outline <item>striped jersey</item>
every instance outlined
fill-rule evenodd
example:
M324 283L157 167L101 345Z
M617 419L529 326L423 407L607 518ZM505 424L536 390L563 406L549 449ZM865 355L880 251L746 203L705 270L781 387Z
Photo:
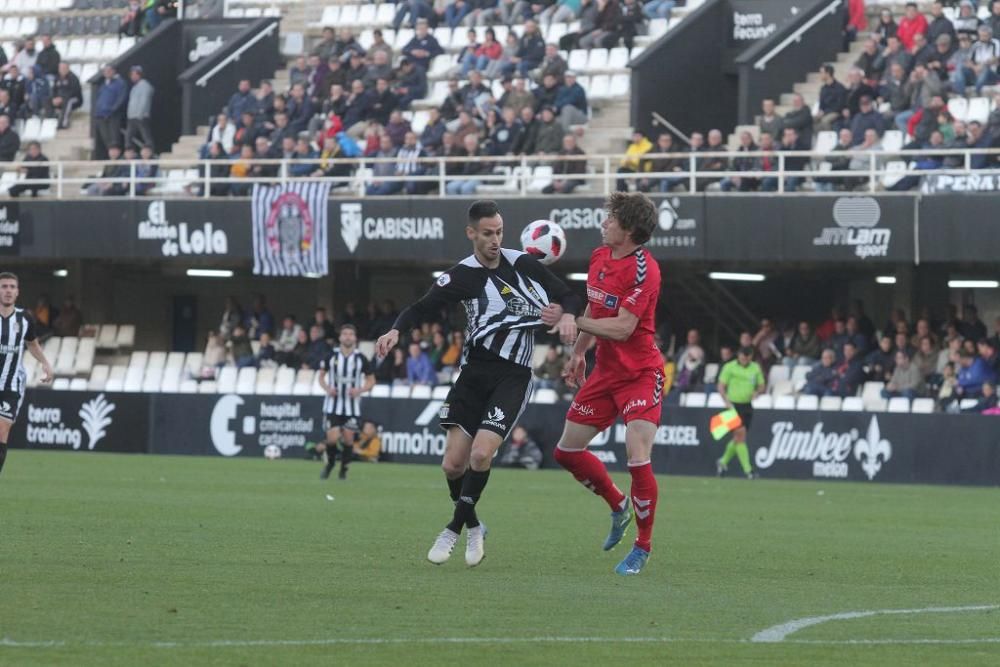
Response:
M358 389L364 386L366 376L372 373L370 361L356 349L345 355L338 346L333 352L329 359L323 363L322 368L327 372L326 379L327 385L336 389L338 395L334 396L327 395L324 401L323 412L327 414L349 417L361 417L360 407L361 401L360 397L351 397L349 391L353 389Z
M21 308L15 308L12 314L7 317L0 316L0 391L6 391L23 392L26 382L26 374L23 364L25 343L36 340L36 330L34 322L27 312Z
M495 268L485 268L473 254L442 274L424 297L401 313L393 328L403 332L425 321L432 321L439 317L442 309L451 304L462 303L467 317L466 341L462 359L462 366L469 360L495 361L499 359L530 368L532 361L535 330L541 325L541 310L550 303L559 303L565 312L575 315L579 312L580 300L566 285L533 257L515 250L501 249L499 266Z

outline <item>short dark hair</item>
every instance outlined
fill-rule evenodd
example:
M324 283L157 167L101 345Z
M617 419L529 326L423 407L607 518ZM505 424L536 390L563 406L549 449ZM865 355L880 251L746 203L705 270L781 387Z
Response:
M0 280L13 280L19 284L19 279L17 275L11 272L4 271L6 272L0 272Z
M470 207L468 211L468 218L470 226L477 226L480 221L484 218L491 218L500 214L499 208L496 202L492 200L476 200Z
M754 353L754 348L747 346L739 348L738 354L753 358Z
M830 64L826 64L821 67L822 71L831 76L834 76L835 72L835 71L834 67Z
M358 331L356 326L350 323L346 323L341 326L338 335L346 329L353 331L357 336Z
M605 209L609 217L614 216L623 230L629 233L634 244L641 245L649 240L657 224L658 218L656 206L648 196L640 192L614 192L607 199Z

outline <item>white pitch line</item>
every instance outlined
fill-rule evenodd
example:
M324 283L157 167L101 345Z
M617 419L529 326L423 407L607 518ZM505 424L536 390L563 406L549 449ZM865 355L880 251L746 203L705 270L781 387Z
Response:
M870 610L846 612L822 616L795 619L760 631L751 638L752 642L767 643L784 642L787 636L805 628L832 621L864 618L879 615L905 615L931 613L956 613L978 611L990 611L1000 609L1000 605L977 605L958 607L931 607L915 609L898 609Z
M288 640L218 640L185 642L165 641L138 641L134 642L114 641L18 641L7 638L0 639L0 648L36 649L77 647L96 648L139 648L162 649L298 647L348 645L407 645L498 644L503 645L549 643L676 644L691 643L731 644L752 644L755 640L724 638L641 637L596 637L544 636L540 637L512 638L439 637L435 638L339 638ZM955 645L1000 644L1000 637L971 639L941 639L919 638L910 639L830 640L785 640L779 643L793 645L824 645L837 646L860 645Z

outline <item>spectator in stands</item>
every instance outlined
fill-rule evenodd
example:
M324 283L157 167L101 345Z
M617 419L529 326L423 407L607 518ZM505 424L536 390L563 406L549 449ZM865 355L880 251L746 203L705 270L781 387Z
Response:
M897 36L898 26L893 17L891 10L887 9L881 10L879 20L874 33L878 36L880 44L884 46L888 44L888 39L893 38Z
M23 118L38 117L48 117L51 113L51 87L48 79L43 72L41 66L35 65L32 69L28 70L25 85L25 102L21 110L21 114Z
M767 369L774 363L779 355L779 352L776 345L779 335L771 320L765 318L761 322L760 330L752 337L751 345L755 348L756 354L756 358L761 364L763 368Z
M889 381L895 367L896 353L894 349L893 337L887 333L880 336L878 347L864 358L864 366L869 380L884 383Z
M890 379L881 392L882 397L887 399L901 396L911 400L923 394L925 387L925 382L917 365L913 363L909 355L902 350L895 353L895 366Z
M421 133L420 140L421 145L429 155L438 156L441 154L441 148L442 138L447 129L438 109L432 108L429 112L428 122Z
M872 129L865 131L864 142L852 148L854 151L870 153L878 153L882 151L881 143L877 133ZM852 157L849 163L849 169L853 171L868 171L871 165L870 159L868 155L859 154Z
M960 354L960 368L957 378L957 383L954 394L957 399L972 398L978 398L982 393L982 385L987 382L995 384L997 378L996 374L982 358L964 349Z
M317 323L310 327L309 338L309 344L303 359L303 368L309 368L315 370L319 370L322 366L330 357L331 349L325 337L324 327Z
M884 68L886 64L885 60L879 57L879 44L875 38L870 38L865 41L862 53L855 62L854 66L860 69L864 72L865 80L869 85L876 86L882 80L884 72L882 68Z
M516 114L520 116L522 109L529 106L533 108L535 103L535 98L533 94L526 89L526 79L522 76L515 76L512 80L512 90L506 95L506 99L501 98L500 105L504 107L510 107L514 109Z
M925 336L920 339L917 351L913 357L913 363L919 370L920 376L926 380L937 372L938 351L935 346L932 340L929 336Z
M278 365L277 360L277 353L276 348L272 342L271 337L268 333L262 333L260 337L260 344L257 352L254 356L254 361L253 365L259 368L270 367L274 367Z
M422 20L426 22L433 17L434 13L432 5L428 0L402 0L397 4L398 8L396 14L392 22L392 27L397 32L409 16L409 24L412 29Z
M875 131L877 135L881 136L883 129L883 117L875 108L872 97L864 96L860 99L859 106L859 112L852 117L850 123L850 128L852 136L852 140L854 144L859 144L863 143L865 134L867 130L871 129Z
M159 172L159 167L154 161L154 157L153 147L148 145L143 145L140 149L140 157L142 161L137 163L135 167L136 182L135 189L136 196L147 196L152 188L156 187L157 183L156 178Z
M948 35L950 39L954 42L957 35L954 24L944 15L944 3L939 0L932 3L930 12L932 20L929 23L927 31L928 41L934 43L942 35Z
M275 94L271 83L266 80L262 80L257 90L253 95L256 106L255 111L263 120L268 121L273 120L276 110L286 110L286 107L280 106L285 100L283 96Z
M265 299L262 294L255 297L252 309L247 313L244 319L244 327L248 335L251 340L260 340L262 335L266 333L270 335L274 332L274 320L273 316L267 307Z
M860 111L860 107L861 99L865 97L873 100L877 93L864 81L864 75L863 71L855 67L848 72L848 85L846 89L847 94L845 107L842 113L841 126L850 126L851 121Z
M838 314L837 318L834 320L831 332L828 338L824 342L827 344L825 346L833 349L838 358L845 342L849 342L849 338L846 331L846 320Z
M18 183L9 187L8 194L15 199L25 192L31 192L32 197L37 197L39 192L50 188L48 183ZM49 166L25 166L21 167L19 171L24 174L26 180L48 180L50 176ZM48 158L41 152L40 144L36 141L30 141L27 146L27 153L23 159L23 163L47 162ZM3 133L0 133L0 160L2 160L3 142ZM0 120L1 125L4 120Z
M964 413L968 413L983 414L998 407L998 397L996 391L996 386L994 382L984 382L981 388L981 394L975 405L961 410Z
M759 161L759 159L741 154L756 152L758 148L754 142L752 134L748 131L742 131L739 137L740 145L737 150L737 156L730 159L729 170L734 171L755 171ZM725 192L737 191L746 192L755 190L759 181L753 177L739 176L729 176L720 181L720 189Z
M143 68L138 65L130 67L130 78L133 83L128 95L126 132L125 143L127 147L147 145L152 146L154 141L152 132L151 115L154 88L143 76Z
M27 84L25 77L21 74L18 67L12 63L0 82L0 89L7 91L10 110L6 115L10 115L12 119L16 117L21 117L23 108L25 103Z
M38 52L35 65L41 67L42 73L48 77L55 77L58 71L58 67L61 61L61 56L52 41L51 35L46 34L42 34L39 38L42 47Z
M978 316L978 310L976 306L971 304L964 304L962 310L962 321L958 324L958 329L963 338L967 340L977 341L987 337L988 333L985 325Z
M617 171L618 174L635 174L649 171L649 164L642 156L651 151L654 146L641 131L635 130L632 136L632 141L627 148ZM625 192L630 191L630 181L620 177L617 182L617 190Z
M23 73L33 68L37 61L38 53L33 35L27 36L24 40L22 47L17 51L11 60L10 67L17 67L18 70Z
M236 122L240 120L244 113L248 112L256 116L259 105L257 100L251 90L251 83L249 79L239 80L238 89L231 97L226 107L226 112L230 119Z
M972 121L967 124L967 131L968 135L967 144L967 148L977 150L985 149L990 147L991 137L984 133L982 126L978 121ZM970 159L970 165L972 169L984 169L989 167L989 157L981 153L979 154L973 154Z
M447 125L448 129L453 133L456 144L465 147L465 137L469 135L478 137L479 133L479 128L469 111L462 110L459 114L457 119Z
M898 64L902 66L904 73L908 74L913 64L913 58L903 47L897 37L890 37L887 44L876 60L873 66L884 73L890 71L893 64Z
M520 47L520 43L517 34L512 31L506 37L501 56L498 60L491 61L484 73L488 78L493 79L499 78L510 79L511 74L504 74L505 71L509 71L508 65L512 67L513 58L515 58Z
M535 153L543 155L553 155L559 153L563 148L563 139L565 131L562 125L556 122L555 109L553 106L546 106L541 109L540 117L540 121L535 147Z
M218 181L231 176L231 167L228 163L229 158L220 143L216 142L209 145L206 158L210 163L207 167L212 181L210 185L210 197L226 196L230 191L230 184ZM199 183L191 191L197 196L204 194L203 184Z
M1000 79L997 73L997 65L1000 60L1000 40L994 38L992 27L984 24L978 28L978 40L971 47L969 59L960 67L956 67L951 79L953 89L960 94L964 94L965 86L975 86L976 95L981 95L983 86L992 85Z
M309 123L315 112L311 99L305 93L305 88L302 83L292 85L287 102L288 127L291 132L295 134L301 133L307 129Z
M107 164L103 167L100 179L115 179L126 178L130 175L128 166L121 163L121 147L115 143L107 147ZM93 196L120 196L126 193L128 185L122 182L106 180L99 180L88 185L86 189L87 194Z
M141 37L143 28L145 20L143 7L139 0L129 0L125 12L122 16L117 31L119 37Z
M527 76L533 70L537 68L544 58L545 54L545 43L542 37L536 21L528 18L524 25L524 31L520 39L517 54L504 69L503 74L510 74L516 70L521 76ZM616 0L607 0L611 2L616 2Z
M427 165L423 160L427 157L414 132L410 131L405 134L403 145L398 151L397 158L396 175L413 177L424 176L428 174ZM405 192L409 195L419 195L428 193L434 186L433 182L418 180L407 180L404 185Z
M889 73L883 80L878 89L878 102L889 104L889 108L884 115L885 121L890 122L897 116L908 109L910 105L910 92L908 88L908 80L902 65L897 62L891 65Z
M177 17L177 0L147 0L145 15L146 29L147 33L153 30L164 20Z
M448 182L446 188L448 194L469 196L475 194L480 184L480 176L488 171L488 164L475 160L468 160L459 166L458 175L464 177ZM478 145L478 135L474 133L464 135L462 157L483 157L484 153Z
M919 63L926 65L934 53L934 47L928 43L926 36L918 32L913 39L913 46L910 52L913 57L914 64Z
M783 362L790 370L797 365L813 366L820 357L820 342L807 321L800 321L790 344L786 347Z
M511 152L517 155L529 155L535 153L535 147L539 126L539 122L535 117L532 107L528 106L521 109L520 117L516 123L512 126L512 131L515 135L511 140L512 143Z
M323 339L332 343L336 338L336 326L327 314L325 307L317 307L314 311L314 318L310 325L310 336L312 327L319 327Z
M958 15L952 21L959 36L964 34L969 36L971 40L975 39L978 27L981 23L977 15L975 2L972 0L962 0L959 4L959 10Z
M481 72L474 70L469 75L469 81L467 85L461 88L461 92L463 103L463 109L476 118L485 115L481 110L485 104L487 99L491 96L490 88L483 81L483 77Z
M277 361L283 365L289 365L295 367L299 367L302 363L289 363L290 356L298 343L302 329L300 325L296 323L294 315L289 314L283 318L281 330L277 333L277 340L275 344L276 354Z
M820 360L806 376L806 383L801 393L806 395L823 396L830 396L835 395L835 383L837 379L836 356L830 348L822 350Z
M700 389L704 384L705 356L704 350L699 343L691 343L691 336L690 331L688 337L689 344L682 348L677 360L675 374L668 399L672 403L679 401L680 394Z
M228 117L225 113L221 113L216 116L216 121L209 133L209 140L202 148L202 158L208 155L210 146L215 143L219 143L224 153L229 154L233 149L236 130L235 124L230 122Z
M935 75L943 81L947 81L950 77L948 67L951 58L958 49L950 35L940 35L934 43L934 48L927 58L925 63L931 75Z
M618 0L596 0L598 13L594 29L582 35L579 40L579 47L584 49L607 48L612 40L617 40L618 30L622 22L622 11Z
M546 8L537 16L540 23L550 27L552 23L570 23L579 15L581 8L581 4L580 0L557 0ZM673 0L659 0L667 2L673 2Z
M370 119L381 125L388 123L390 115L395 111L398 106L398 99L394 93L390 90L388 80L384 78L379 78L375 84L375 89L372 95L372 103L370 113Z
M844 128L839 131L837 143L825 159L830 165L830 171L847 171L850 167L850 158L842 153L852 150L854 144L851 129ZM813 179L816 191L829 192L837 190L851 189L865 180L849 179L838 177L824 177L818 176Z
M804 146L799 139L797 131L790 127L786 127L783 131L782 139L779 150L784 152L807 151L809 147ZM784 164L785 170L789 172L804 171L810 158L795 156L787 156L784 160ZM795 192L805 180L805 176L789 176L785 178L785 190L791 192Z
M537 69L531 73L532 77L535 81L545 85L546 78L550 76L553 77L557 85L560 85L568 69L568 65L565 59L560 55L557 44L546 44L545 52L545 56Z
M586 174L587 165L584 159L570 159L574 156L581 157L586 154L578 147L575 134L566 134L562 139L562 149L558 154L563 158L555 163L553 172L556 178L542 190L543 194L571 194L576 188L585 185L585 180L571 177Z
M853 396L864 379L864 372L857 354L857 350L852 343L848 342L843 345L842 361L838 363L836 370L837 375L832 386L832 394L843 397Z
M929 137L929 133L935 126L937 110L943 107L943 99L942 94L944 87L939 78L935 76L928 76L926 67L918 63L911 74L906 89L910 100L908 110L902 112L896 116L895 121L897 128L905 135L910 133L910 122L917 113L924 113L924 109L930 107L933 111L932 116L928 117L925 126L925 135L918 141L926 141ZM935 96L939 98L938 104L933 101Z
M414 37L404 46L402 53L425 71L429 71L434 58L444 53L444 51L435 37L430 33L428 22L423 19L417 22Z
M554 103L560 122L567 131L574 125L585 125L589 120L589 107L585 91L577 81L576 73L572 71L565 71L565 85L559 87Z
M813 142L813 121L812 114L809 108L805 103L804 99L801 94L795 93L792 97L792 109L784 118L782 129L787 128L795 129L798 134L800 142L802 145L811 147Z
M919 11L916 2L909 2L906 4L905 15L900 22L897 31L897 36L900 40L903 46L908 50L912 49L914 35L919 34L926 34L928 29L928 24L926 19Z
M530 470L537 470L540 466L543 459L543 453L537 444L531 439L523 426L517 425L512 432L510 442L500 458L499 466L518 467Z
M547 350L544 358L541 363L534 368L534 377L535 385L539 388L552 389L556 389L562 393L562 389L557 389L562 384L562 371L566 359L561 355L558 347L554 345L550 345Z
M343 119L343 125L348 135L355 139L360 139L368 125L368 119L372 112L374 101L374 93L367 91L361 80L357 79L352 82L351 94L347 97Z
M395 385L407 383L407 359L406 354L401 347L397 347L392 350L391 357L386 358L377 366L375 371L376 381L381 384L386 384Z
M243 310L239 303L235 297L230 296L226 298L223 312L220 321L218 332L224 342L230 338L237 326L241 325L243 321Z
M298 56L289 70L289 80L290 86L300 82L307 87L310 83L314 69L310 67L305 56ZM318 56L310 56L310 61L317 64L321 61Z
M58 73L52 86L52 98L51 102L53 110L59 119L59 127L63 129L69 127L70 121L70 115L74 109L79 107L82 103L82 90L79 79L70 69L68 63L60 62L58 66Z
M275 113L273 124L265 124L265 128L271 131L268 133L262 133L260 136L266 137L269 143L274 146L280 146L285 138L293 138L297 135L289 125L289 117L287 113L283 111Z
M405 57L401 61L399 70L395 74L395 82L392 92L397 96L399 109L409 109L413 101L426 97L428 85L426 71L410 59Z
M834 122L841 118L847 102L847 89L835 79L833 66L828 64L821 67L821 80L823 84L819 94L819 110L815 118L819 130L826 131L832 129Z
M253 351L250 339L247 335L246 331L242 325L237 325L233 330L230 338L227 344L232 359L237 368L252 367L256 365L256 360Z
M655 189L660 192L669 192L675 187L685 182L685 178L681 176L670 177L662 175L686 171L686 163L683 158L675 157L656 157L649 161L651 174L662 174L658 176L652 176L640 179L638 183L638 189L647 193ZM668 154L681 152L675 148L672 135L668 133L662 133L658 136L654 152L658 154Z
M717 155L710 157L698 158L696 166L698 171L725 171L727 167L727 158L723 155ZM708 143L704 147L702 152L722 153L727 151L726 147L723 143L723 136L720 130L716 129L711 129L708 134ZM697 184L697 190L703 191L713 179L698 179Z
M407 381L411 386L422 385L429 385L434 386L437 382L437 377L432 364L428 356L417 343L411 343L409 347L409 357L406 362L406 377Z
M760 118L758 118L757 127L759 127L761 132L767 132L774 136L780 134L784 124L784 120L778 112L774 110L774 100L767 96L760 104L761 112Z

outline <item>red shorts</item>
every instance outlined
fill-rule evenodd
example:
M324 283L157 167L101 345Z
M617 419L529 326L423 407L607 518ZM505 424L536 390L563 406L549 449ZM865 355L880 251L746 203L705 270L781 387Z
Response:
M661 369L648 369L631 374L605 374L598 366L586 380L567 413L567 420L576 423L591 426L603 431L613 424L620 414L626 424L634 420L648 421L658 426L660 422L662 401L663 373Z

